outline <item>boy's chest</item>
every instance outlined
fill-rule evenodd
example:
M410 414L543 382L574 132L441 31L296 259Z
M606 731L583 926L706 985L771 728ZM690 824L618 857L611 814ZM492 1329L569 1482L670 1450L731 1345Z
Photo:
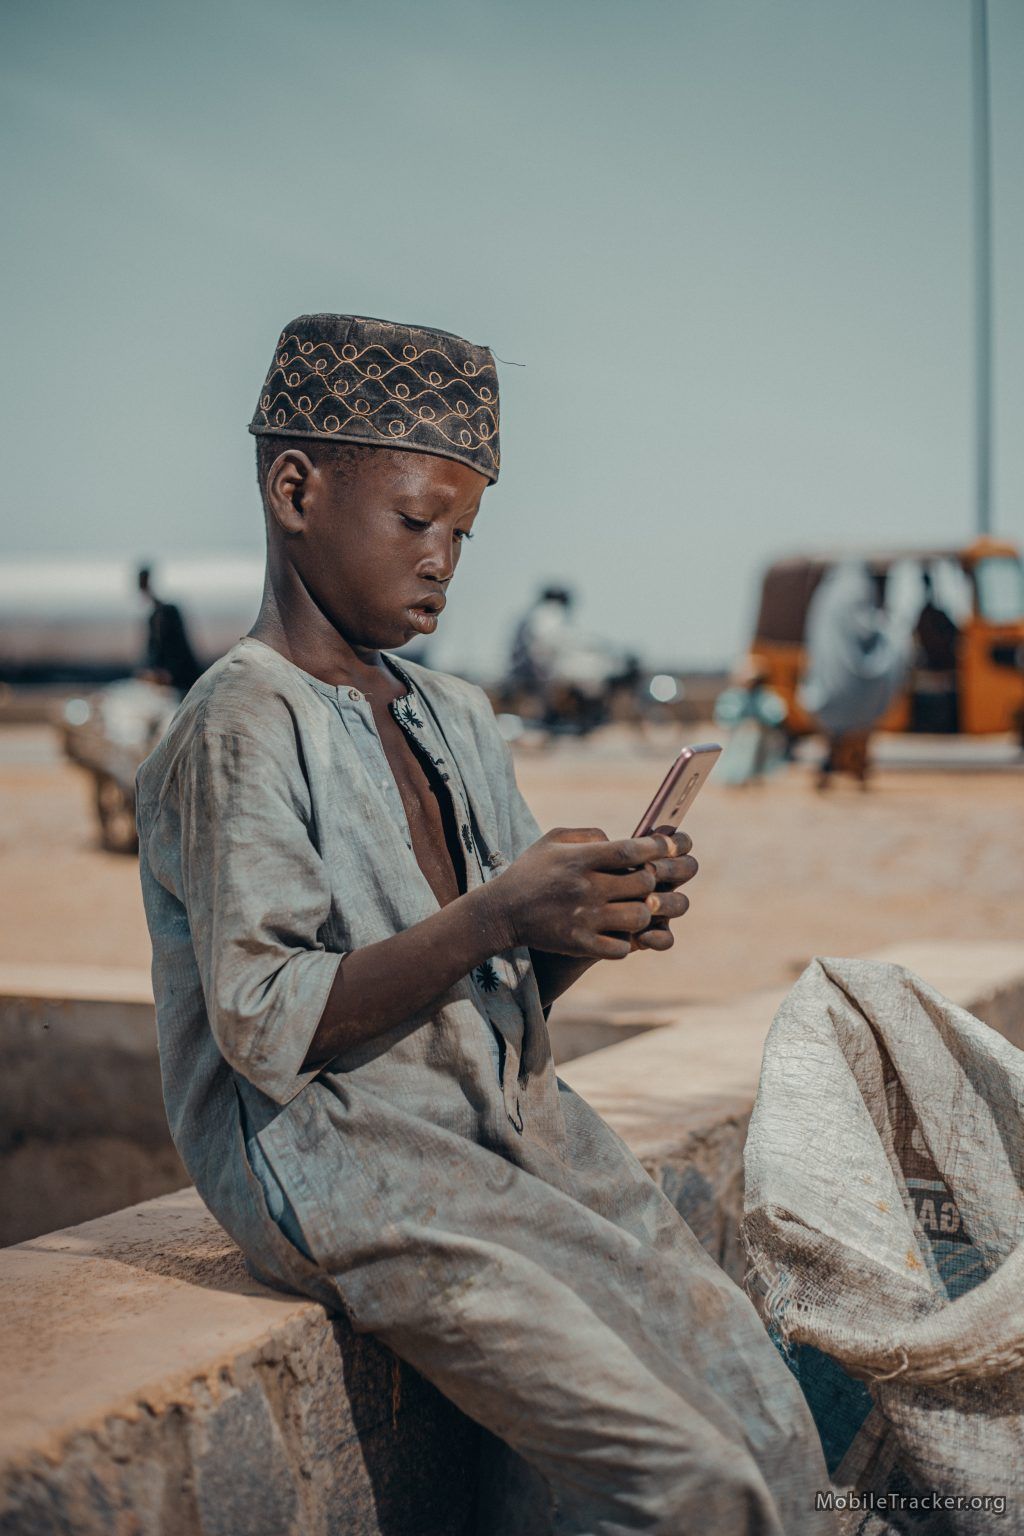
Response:
M372 704L374 723L405 812L415 857L439 904L444 906L466 890L465 861L459 838L458 825L448 787L425 750L415 745L409 733L395 718L387 700L374 700Z

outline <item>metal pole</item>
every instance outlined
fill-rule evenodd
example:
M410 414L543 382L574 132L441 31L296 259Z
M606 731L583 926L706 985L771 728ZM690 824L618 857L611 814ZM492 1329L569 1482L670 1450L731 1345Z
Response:
M993 360L992 323L992 248L990 86L987 0L972 0L972 26L975 312L975 387L976 522L978 535L989 535L992 525L992 382Z

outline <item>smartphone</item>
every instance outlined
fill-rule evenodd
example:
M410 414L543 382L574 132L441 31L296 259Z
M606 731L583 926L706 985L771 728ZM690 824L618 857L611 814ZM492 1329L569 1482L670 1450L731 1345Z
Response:
M671 766L633 834L634 837L646 836L659 827L670 827L674 830L678 827L721 755L722 746L711 743L684 747Z

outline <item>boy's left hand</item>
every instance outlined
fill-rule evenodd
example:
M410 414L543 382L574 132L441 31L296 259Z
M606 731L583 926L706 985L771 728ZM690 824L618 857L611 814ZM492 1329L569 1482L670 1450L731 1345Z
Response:
M694 878L699 868L697 861L691 855L692 841L686 833L664 826L653 829L657 833L664 836L675 846L676 854L656 861L651 866L657 881L655 892L645 900L657 914L647 929L633 938L633 947L652 950L667 950L673 946L674 936L669 925L675 919L685 914L689 907L689 898L677 888Z
M659 951L670 949L675 942L669 923L687 913L690 899L677 888L696 876L699 865L691 855L692 841L686 833L662 825L653 831L669 839L676 852L645 866L653 871L657 883L654 891L644 901L657 915L652 917L649 927L640 933L629 936L632 950L644 949ZM557 840L566 842L607 841L607 835L602 829L563 829Z

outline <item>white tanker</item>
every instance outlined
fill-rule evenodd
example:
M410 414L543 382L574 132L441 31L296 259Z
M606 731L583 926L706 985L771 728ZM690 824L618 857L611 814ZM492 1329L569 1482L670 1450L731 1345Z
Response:
M144 663L149 604L138 591L138 561L65 556L15 558L0 563L0 681L14 684L106 680L131 674ZM263 574L263 556L220 554L154 561L151 567L154 588L163 600L179 606L194 649L202 666L207 666L249 629L259 608Z

